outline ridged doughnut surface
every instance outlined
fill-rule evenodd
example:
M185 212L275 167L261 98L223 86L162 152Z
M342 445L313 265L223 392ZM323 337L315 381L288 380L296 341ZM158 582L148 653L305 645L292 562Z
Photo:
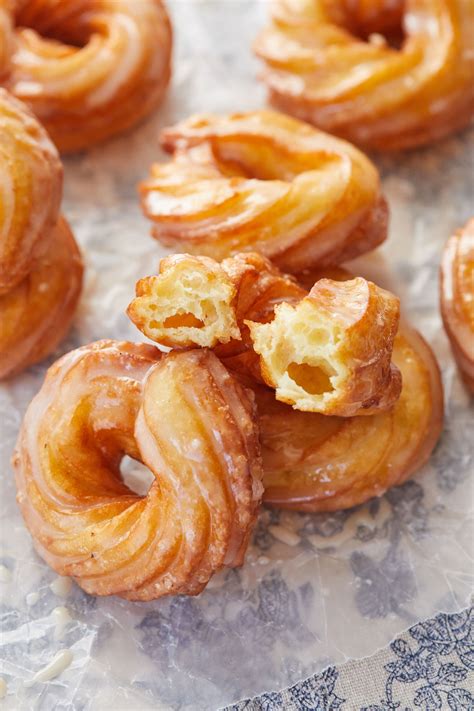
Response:
M171 27L162 0L21 0L15 4L7 0L0 0L0 61L4 66L3 77L0 67L0 81L16 96L26 102L44 125L61 152L76 151L100 142L127 129L150 113L161 101L170 77Z
M276 0L271 23L258 37L255 44L256 53L265 63L263 78L268 87L271 103L277 108L360 145L384 151L411 148L432 142L468 124L474 112L474 58L472 50L472 38L474 34L474 0L379 0L372 2L357 0Z
M198 115L163 131L161 138L162 147L174 155L169 163L152 165L150 177L140 187L144 212L154 222L152 235L164 244L180 250L214 257L219 260L242 251L258 251L287 271L294 272L317 265L337 264L374 248L387 237L387 206L381 194L379 176L375 166L352 145L316 130L309 125L272 111L257 111L224 116Z
M465 226L450 237L444 249L441 263L440 278L440 293L441 311L445 328L451 343L453 352L464 380L469 389L474 393L474 217Z
M44 385L29 407L22 426L14 459L19 504L38 553L61 575L71 575L86 592L99 595L115 594L134 600L148 600L170 594L198 594L215 572L223 567L241 565L262 493L262 472L253 395L238 384L213 353L204 349L164 355L152 346L104 340L69 353L49 369ZM156 477L146 496L138 496L125 485L120 474L120 462L125 454L146 464Z

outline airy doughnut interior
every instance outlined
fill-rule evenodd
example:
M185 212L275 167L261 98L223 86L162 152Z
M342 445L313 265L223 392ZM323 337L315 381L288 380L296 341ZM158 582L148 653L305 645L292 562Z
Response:
M210 267L205 260L189 257L172 263L168 262L161 274L141 279L137 285L137 296L128 307L128 314L131 319L144 334L156 342L171 347L189 347L195 345L203 347L213 347L218 343L226 343L233 339L241 338L232 304L236 288L216 262Z
M309 295L296 304L283 303L276 306L274 320L264 324L247 321L254 349L260 356L260 365L264 381L276 389L276 398L300 410L343 416L369 413L372 408L387 409L399 397L401 385L400 374L391 363L393 341L397 331L399 318L399 305L396 297L362 278L343 282L321 279L315 285Z
M324 323L313 303L303 299L296 307L288 304L281 304L276 307L274 320L267 324L248 323L254 347L261 357L263 367L271 380L275 383L278 399L291 403L298 409L308 411L320 410L348 376L348 368L342 361L338 348L341 337L340 330Z

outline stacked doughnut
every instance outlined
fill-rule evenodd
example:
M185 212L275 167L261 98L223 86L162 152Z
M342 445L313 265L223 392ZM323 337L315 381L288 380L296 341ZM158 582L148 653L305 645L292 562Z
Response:
M57 152L44 130L25 107L4 90L0 89L0 362L0 379L16 374L28 366L40 360L53 351L69 329L81 291L83 270L80 253L67 223L59 212L62 189L62 169Z
M0 0L0 81L9 91L29 105L46 129L61 152L77 151L102 141L129 128L150 113L162 100L170 75L171 27L162 0L30 0Z
M468 124L474 113L474 56L472 50L472 38L474 34L474 6L472 0L378 0L374 2L356 2L349 0L277 0L270 25L256 38L255 51L265 64L263 78L269 89L271 103L277 108L360 145L380 150L394 150L411 148L430 143Z
M399 299L374 284L340 271L340 280L319 278L309 292L257 253L243 253L219 263L207 257L175 255L162 261L159 274L140 280L127 314L146 335L172 350L165 353L150 345L103 340L69 353L50 368L42 388L29 407L21 428L14 459L19 504L39 554L60 574L73 576L86 591L99 595L116 594L131 600L150 600L167 594L198 594L217 570L241 565L262 498L269 505L305 511L327 511L354 506L403 481L427 460L439 435L442 417L442 394L439 372L432 352L417 333L399 323ZM126 485L120 471L125 454L147 466L156 478L145 496L139 496Z
M198 346L212 348L222 361L256 395L264 470L264 502L275 506L305 511L332 511L357 505L404 481L427 461L440 434L443 415L443 396L439 370L433 353L420 335L406 324L399 325L399 299L374 284L339 270L338 279L319 278L309 293L289 276L281 273L261 255L249 253L230 258L220 264L208 258L177 254L162 261L159 274L140 280L127 314L144 334L159 343L180 350Z

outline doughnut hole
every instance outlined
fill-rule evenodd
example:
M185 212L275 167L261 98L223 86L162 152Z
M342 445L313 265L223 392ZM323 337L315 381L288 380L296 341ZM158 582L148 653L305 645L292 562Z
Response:
M333 17L334 22L341 25L356 37L366 42L380 46L388 46L399 50L405 38L405 33L403 23L406 6L405 0L363 0L342 0L335 2L327 2L329 12Z
M294 180L300 175L308 171L316 171L323 168L327 169L330 163L336 164L340 163L340 157L335 154L331 155L324 151L308 153L296 153L286 150L283 145L279 144L265 136L259 135L246 135L245 140L241 137L237 140L232 137L216 137L213 141L212 152L214 161L223 175L247 178L262 181L283 181L290 182Z
M155 479L153 473L141 461L125 454L120 463L120 473L123 481L130 491L140 496L146 496Z
M15 14L15 22L18 30L32 31L40 36L35 41L43 41L47 44L53 42L81 49L87 45L93 32L100 31L99 27L92 28L86 18L91 15L87 11L90 3L82 1L71 3L59 3L55 0L44 0L40 2L20 3Z

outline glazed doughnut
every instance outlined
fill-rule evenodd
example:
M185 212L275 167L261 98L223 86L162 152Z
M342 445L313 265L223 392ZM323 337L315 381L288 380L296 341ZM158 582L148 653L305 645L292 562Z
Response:
M86 592L97 595L116 594L131 600L150 600L167 594L199 594L216 570L241 565L262 494L262 471L253 394L239 385L211 351L200 349L163 355L153 346L104 340L69 353L50 368L42 388L29 407L21 429L14 459L19 505L39 555L59 574L72 576ZM128 488L120 475L120 462L125 454L146 464L156 477L146 496L139 496Z
M324 278L317 281L307 296L296 304L281 303L275 307L273 320L267 323L247 321L254 350L260 355L261 372L266 383L275 389L277 400L290 404L298 410L347 417L372 414L392 407L401 394L401 372L391 363L393 347L399 324L399 300L394 295L359 277L351 280L340 281Z
M349 144L276 112L256 111L225 116L197 115L162 132L161 141L163 148L174 155L170 163L152 165L150 178L140 185L143 211L154 222L152 235L167 246L220 259L244 251L257 251L270 258L284 271L296 272L309 267L340 263L374 248L387 237L387 204L381 194L379 176L375 166L359 151Z
M474 0L377 0L373 2L361 0L277 0L271 23L256 39L255 51L265 64L263 78L269 90L270 101L277 108L359 145L383 151L412 148L433 142L467 125L474 114L474 57L472 51L472 38L474 34Z
M0 81L16 96L28 104L45 127L61 152L69 152L84 149L128 129L147 115L160 103L170 77L171 27L162 0L34 0L23 1L0 0L0 55L6 68L3 76L0 68ZM12 55L6 56L8 45Z
M255 253L243 253L227 259L220 264L209 258L187 255L174 255L161 261L159 274L139 281L136 288L137 295L128 308L128 316L144 334L162 345L174 348L184 348L196 345L212 347L227 366L232 370L265 382L275 389L277 398L301 410L341 416L366 415L391 407L400 395L401 385L400 371L390 362L399 320L399 302L396 297L362 278L341 281L320 278L309 294L290 277L283 274L266 259Z
M332 511L349 508L381 495L389 488L402 483L426 463L441 433L443 417L443 393L439 369L432 351L419 334L406 326L402 326L395 340L393 360L401 372L403 385L400 397L391 410L367 417L339 418L295 410L276 400L271 390L254 384L259 414L260 436L264 466L264 503L275 507L309 512Z
M83 269L80 253L66 221L59 214L62 186L62 170L56 150L44 130L21 103L0 88L0 323L0 379L13 375L43 358L54 350L69 328L81 292Z
M444 249L440 272L440 299L443 322L450 341L453 352L464 380L470 391L474 394L474 217L466 224L464 228L457 231L448 241Z

